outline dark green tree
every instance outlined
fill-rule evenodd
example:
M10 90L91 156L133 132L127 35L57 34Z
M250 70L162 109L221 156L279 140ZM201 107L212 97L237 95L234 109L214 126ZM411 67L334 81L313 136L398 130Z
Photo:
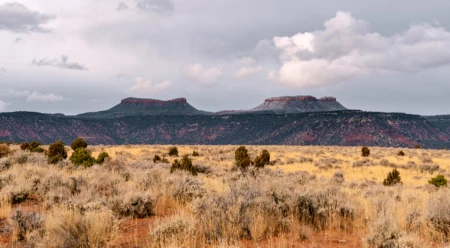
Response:
M32 150L39 147L41 145L39 141L33 141L30 145L30 150Z
M177 147L172 147L170 148L169 149L169 154L168 152L169 156L178 156L178 151Z
M47 152L48 158L48 163L51 164L55 164L59 162L60 161L62 161L68 157L67 153L65 149L64 143L61 141L57 141L49 146L48 153Z
M447 187L447 182L446 178L442 175L437 175L436 177L432 178L427 182L434 185L437 187Z
M240 169L244 169L248 168L251 164L252 162L249 155L248 154L248 150L244 147L246 146L240 146L235 152L235 160L236 164Z
M364 146L361 150L362 156L364 157L368 157L370 155L370 151L368 147Z
M71 147L74 151L79 148L87 148L88 144L87 143L84 139L80 138L75 139L72 143L71 146Z
M159 155L155 155L153 159L153 162L156 163L160 161L161 161L161 157Z
M405 156L405 153L402 151L400 151L396 154L399 156Z
M103 164L105 160L105 159L110 158L109 154L106 152L101 152L98 156L96 162L98 164Z
M400 183L400 184L402 183L401 180L400 174L397 169L393 169L393 171L388 173L388 175L386 179L384 180L383 185L388 186L393 186Z
M175 170L180 170L189 171L193 176L197 175L197 168L193 166L192 161L189 157L188 155L184 155L180 163L177 158L172 164L170 170L172 174Z
M193 151L193 152L192 156L195 157L196 157L200 156L198 152L197 151Z
M266 165L270 163L270 154L267 150L263 150L260 155L256 157L254 163L256 168L262 168Z
M25 142L20 145L20 149L24 151L27 150L31 150L31 147L29 143L27 142Z
M82 147L78 148L71 154L70 161L75 165L79 166L81 165L85 167L91 167L96 161L91 155L89 151Z

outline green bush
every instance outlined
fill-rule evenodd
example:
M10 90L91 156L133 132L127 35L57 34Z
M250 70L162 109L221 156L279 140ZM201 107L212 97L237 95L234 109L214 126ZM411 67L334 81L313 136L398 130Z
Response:
M388 173L388 175L386 179L384 180L383 185L388 186L393 186L400 183L401 184L402 184L400 174L397 169L393 169L393 171Z
M197 157L200 156L198 152L197 151L193 151L192 155L193 157Z
M85 167L91 167L96 161L86 149L82 147L78 148L71 154L70 161L75 165L79 166L81 165Z
M245 169L250 166L252 162L249 155L248 154L248 150L244 147L246 146L240 146L235 152L235 161L237 166L242 169Z
M405 156L405 153L402 151L400 151L396 154L399 156Z
M0 144L0 158L5 157L7 157L11 151L10 152L10 148L6 145L2 144Z
M153 162L156 163L159 161L161 161L161 157L159 155L155 155L153 159Z
M417 146L416 144L414 148L417 149L421 149L421 145L419 144L417 144Z
M443 186L447 187L447 182L446 178L442 175L438 175L435 177L430 179L428 182L429 183L437 187L443 187Z
M87 148L88 144L87 143L84 139L80 138L75 139L72 143L71 146L71 147L74 151L79 148Z
M97 164L103 164L106 158L110 158L109 154L107 152L103 152L99 154L96 161Z
M172 174L175 170L180 170L189 171L193 176L197 175L197 171L196 167L193 166L192 161L187 154L182 158L181 162L177 159L173 162L171 167L170 170Z
M369 148L364 146L361 150L362 156L364 157L368 157L370 155L370 151Z
M27 142L25 142L20 145L20 149L24 151L27 150L31 150L31 147L29 143Z
M266 165L270 163L270 154L267 150L263 150L261 153L261 155L256 157L254 163L256 168L262 168Z
M167 158L163 157L161 161L163 163L164 163L168 164L169 162Z
M47 152L48 158L48 163L51 164L55 164L59 162L60 161L62 161L68 157L67 153L65 149L64 143L61 141L57 141L49 146L48 153Z
M169 154L168 152L169 156L178 156L178 151L177 147L172 147L170 148L169 149Z

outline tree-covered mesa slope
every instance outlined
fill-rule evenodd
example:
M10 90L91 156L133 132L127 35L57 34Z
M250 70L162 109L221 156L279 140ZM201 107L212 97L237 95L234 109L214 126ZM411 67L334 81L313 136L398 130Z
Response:
M92 144L248 144L284 145L332 145L359 146L363 145L374 146L412 147L419 143L422 147L441 148L449 146L450 136L437 128L422 116L394 113L382 113L355 111L336 111L334 112L323 112L288 114L280 114L251 113L228 115L138 115L114 118L95 118L69 117L20 112L0 114L0 140L21 142L25 141L38 140L43 143L49 143L59 139L69 143L77 137L82 137Z

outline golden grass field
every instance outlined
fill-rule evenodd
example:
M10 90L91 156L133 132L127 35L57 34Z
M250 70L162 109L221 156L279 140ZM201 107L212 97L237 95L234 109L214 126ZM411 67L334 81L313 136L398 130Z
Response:
M5 247L318 247L446 247L450 233L450 191L445 187L438 188L428 183L429 179L439 174L450 177L450 151L370 147L371 155L367 158L361 157L361 147L263 146L246 146L252 159L264 149L270 152L271 164L262 169L251 168L247 171L236 170L234 156L237 146L177 146L180 157L171 157L167 155L170 146L154 145L127 145L123 146L88 146L94 157L105 150L112 158L101 165L95 165L89 168L77 167L66 160L56 165L48 165L44 155L20 150L19 146L10 146L14 153L0 159L0 221L0 246ZM171 163L185 155L191 155L194 150L200 153L199 157L191 157L194 166L200 167L197 177L182 171L170 172ZM383 181L394 168L399 170L403 185L384 186ZM169 164L152 162L155 154L169 159ZM398 156L398 151L403 151L406 156Z

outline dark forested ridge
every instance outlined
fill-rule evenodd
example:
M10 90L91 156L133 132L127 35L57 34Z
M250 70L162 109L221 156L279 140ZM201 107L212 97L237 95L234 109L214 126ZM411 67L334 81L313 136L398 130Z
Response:
M345 110L347 111L303 113L290 114L252 113L212 115L139 115L111 118L101 118L71 117L24 112L0 113L0 140L20 142L25 141L38 140L43 143L49 143L59 139L69 143L77 137L82 137L92 144L219 144L310 145L375 146L412 147L418 144L427 148L443 148L449 146L450 135L445 129L436 126L436 122L430 121L430 117L425 118L421 116L397 113L382 113Z

